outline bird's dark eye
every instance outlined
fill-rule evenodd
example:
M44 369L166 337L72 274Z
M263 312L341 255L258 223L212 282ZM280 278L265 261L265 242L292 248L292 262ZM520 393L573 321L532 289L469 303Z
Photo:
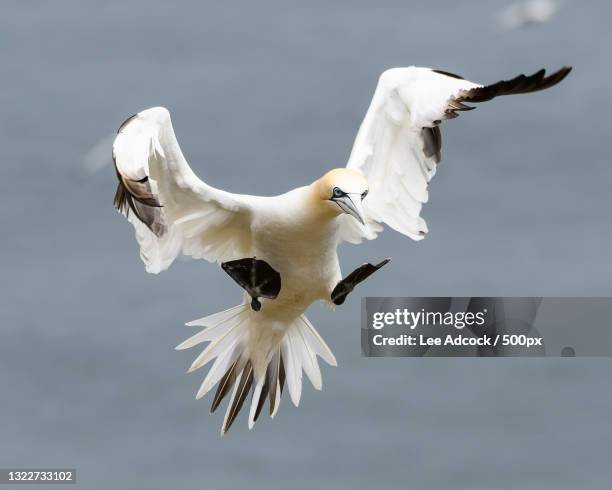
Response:
M335 186L332 192L333 192L333 196L334 198L338 198L344 196L345 194L340 188L336 187Z
M361 195L361 199L363 200L367 195L369 191L367 190L365 190Z

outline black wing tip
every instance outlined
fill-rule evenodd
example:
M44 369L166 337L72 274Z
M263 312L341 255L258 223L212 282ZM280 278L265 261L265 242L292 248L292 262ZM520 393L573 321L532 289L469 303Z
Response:
M573 67L569 65L564 65L566 66L563 66L555 72L554 72L550 75L549 76L562 73L567 74L573 70ZM544 69L541 70L545 71Z
M524 94L531 93L547 89L561 82L572 70L572 66L565 66L547 76L546 75L546 69L541 69L529 76L522 74L508 80L502 80L493 84L464 91L456 100L463 102L484 102L503 95Z
M542 68L536 72L531 75L525 75L523 74L518 77L523 77L527 80L539 80L540 84L545 85L542 89L551 87L557 84L563 80L572 71L573 67L571 66L564 66L559 69L547 75L546 74L546 69ZM534 91L539 89L537 87Z
M524 76L527 82L535 82L535 86L532 88L527 88L523 93L528 93L537 91L547 89L559 83L569 75L573 68L570 66L564 66L554 72L546 76L546 69L542 68L530 76Z
M555 83L558 83L568 76L571 72L572 72L573 68L572 66L564 66L558 70L550 76L557 76L559 77L557 82Z
M379 269L390 262L391 261L391 257L387 257L389 258L386 258L379 263L373 266L378 270Z

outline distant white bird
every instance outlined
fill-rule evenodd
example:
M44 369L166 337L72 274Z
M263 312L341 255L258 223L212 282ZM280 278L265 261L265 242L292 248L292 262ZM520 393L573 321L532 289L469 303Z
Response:
M559 4L554 0L530 0L523 2L510 5L502 11L499 17L501 26L506 29L517 29L529 25L546 23L552 19L557 13L559 9Z
M427 234L427 225L419 214L428 197L428 183L435 173L441 147L440 122L472 108L464 103L488 101L496 96L534 92L558 84L571 70L566 67L546 77L544 69L528 77L523 75L485 87L446 72L422 67L392 68L381 75L370 106L358 132L347 167L333 169L313 183L273 197L234 194L214 188L199 179L190 168L177 143L168 111L160 106L133 115L120 126L112 150L119 182L114 203L133 225L147 272L156 273L166 269L180 253L218 263L246 292L242 303L228 310L188 323L205 328L178 346L179 350L210 342L192 364L190 372L214 361L198 392L198 399L219 383L210 411L214 411L231 390L231 395L222 427L222 435L231 426L248 393L253 393L248 420L250 429L257 419L267 397L271 416L275 416L285 381L293 404L300 404L303 370L317 390L323 385L317 355L335 367L335 356L303 313L316 299L340 305L355 286L386 263L364 264L342 280L336 247L344 240L353 243L375 238L385 224L417 241Z

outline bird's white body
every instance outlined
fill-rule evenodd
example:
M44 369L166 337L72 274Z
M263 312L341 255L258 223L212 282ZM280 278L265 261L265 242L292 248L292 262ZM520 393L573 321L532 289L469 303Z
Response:
M319 213L310 205L313 198L312 189L306 185L279 196L267 197L251 197L250 201L255 217L251 225L252 243L248 256L264 260L280 273L283 285L276 299L261 299L262 307L258 312L251 312L251 329L249 350L257 373L263 375L267 362L266 357L273 345L277 345L289 326L299 318L311 304L319 300L331 303L331 292L341 278L341 274L337 252L339 223L337 217Z
M264 308L270 310L294 308L301 313L315 300L330 300L331 291L341 278L337 252L339 223L337 217L317 214L309 204L312 199L312 193L309 187L302 187L275 198L263 198L252 226L253 241L252 255L266 261L279 272L282 278L282 288L278 298L264 302Z
M248 424L252 428L266 396L269 392L271 416L276 413L285 376L292 401L299 404L304 371L316 389L321 389L322 381L316 356L335 366L335 357L303 313L316 300L330 302L332 292L342 277L336 249L343 240L352 243L375 238L384 224L415 240L423 239L428 229L419 213L428 196L428 186L440 159L441 135L438 126L442 120L457 117L458 112L473 109L462 102L481 102L497 96L541 90L557 83L569 73L567 67L545 78L544 71L483 87L449 73L425 68L392 68L381 75L371 103L360 128L346 168L332 170L313 183L278 196L264 197L234 194L214 188L198 178L190 168L178 145L167 109L157 107L140 112L121 125L113 146L115 165L120 182L114 202L134 226L147 272L156 273L166 269L180 253L220 263L255 257L268 263L280 276L282 285L275 299L262 299L259 312L250 307L247 295L237 307L189 323L206 328L182 343L178 348L188 348L204 342L210 342L190 367L191 372L215 360L198 392L198 399L219 383L212 410L216 408L230 388L234 387L221 432L230 427L249 390L254 386Z

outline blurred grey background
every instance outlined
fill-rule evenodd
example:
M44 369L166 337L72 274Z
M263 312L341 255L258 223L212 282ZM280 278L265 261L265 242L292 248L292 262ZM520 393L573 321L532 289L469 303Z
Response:
M608 359L361 359L359 336L360 296L611 295L610 156L610 2L566 0L551 22L514 30L500 30L496 17L509 1L431 2L389 1L165 2L137 1L109 2L4 0L0 8L0 183L2 230L0 325L0 466L76 467L81 489L263 488L575 489L608 487L612 476L612 361ZM193 400L203 374L184 375L195 353L172 350L191 331L182 323L236 304L241 293L219 268L205 262L181 261L159 277L145 274L131 227L111 207L116 178L104 151L110 152L109 136L129 114L157 104L170 108L178 138L193 168L206 182L234 192L272 194L312 181L330 167L344 165L380 72L389 67L414 64L448 70L484 82L571 63L575 70L563 84L545 93L497 100L444 125L443 159L424 212L431 234L419 244L389 230L376 242L341 249L344 269L392 255L394 261L333 313L315 304L308 315L338 356L339 368L325 367L322 394L307 386L298 410L285 397L276 420L262 419L250 434L243 413L226 438L218 439L222 415L208 416L209 400ZM104 168L93 171L91 151L97 144Z

